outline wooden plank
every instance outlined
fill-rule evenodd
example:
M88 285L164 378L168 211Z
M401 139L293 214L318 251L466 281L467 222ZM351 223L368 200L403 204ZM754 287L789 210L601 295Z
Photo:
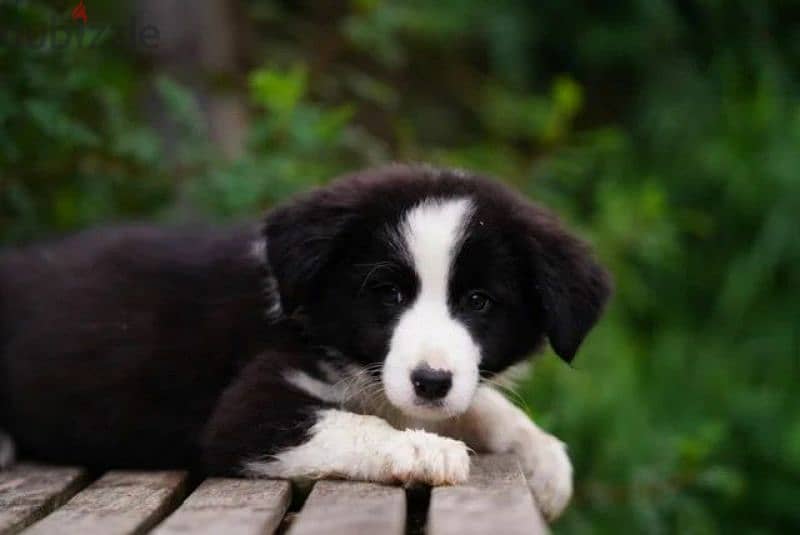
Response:
M20 463L6 471L0 472L0 535L16 533L45 516L70 498L87 483L88 479L86 472L80 468L39 466L34 464Z
M160 535L170 535L190 533L195 534L255 535L273 533L279 525L289 505L291 498L291 485L286 481L234 479L215 479L205 480L185 501L178 510L156 529L154 533Z
M473 458L470 479L465 485L433 488L428 517L428 535L464 535L494 533L507 535L526 534L547 534L548 530L537 508L517 459L509 455L486 455Z
M342 535L361 534L402 535L405 530L406 503L405 494L403 488L362 482L330 481L321 481L315 485L304 506L295 520L289 532L290 535Z
M175 508L185 494L187 476L185 472L171 471L155 472L111 471L77 494L65 505L31 527L25 532L31 534L43 534L122 535L144 533Z

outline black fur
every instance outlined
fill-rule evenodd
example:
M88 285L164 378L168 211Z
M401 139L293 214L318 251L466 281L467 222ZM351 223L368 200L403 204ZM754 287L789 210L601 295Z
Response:
M316 373L318 360L343 358L366 365L383 359L399 307L387 306L384 287L389 280L411 301L419 285L412 268L393 244L391 234L404 212L425 198L471 197L476 205L450 284L450 306L482 346L484 372L497 372L522 359L548 338L557 354L569 362L598 317L609 294L609 278L581 242L564 231L554 216L491 180L423 167L392 166L348 177L271 211L263 228L267 258L255 259L252 252L260 231L246 227L219 230L130 227L88 232L57 242L4 252L0 259L0 425L14 437L23 455L49 461L102 467L201 467L211 473L236 474L242 462L301 442L321 402L285 383L281 372L289 367ZM491 305L479 314L465 306L464 294L478 286L492 296ZM268 291L275 280L282 310L278 321L266 317L277 296Z

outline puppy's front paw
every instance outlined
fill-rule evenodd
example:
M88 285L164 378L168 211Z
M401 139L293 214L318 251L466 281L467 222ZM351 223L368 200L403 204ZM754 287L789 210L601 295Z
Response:
M405 430L393 449L391 461L391 472L394 479L407 484L416 482L432 485L451 485L465 482L469 475L470 461L467 446L462 442L420 430Z
M521 459L526 476L530 487L542 512L548 520L554 520L562 513L571 498L573 489L572 472L572 466L566 450L565 444L556 438L537 429L533 428L523 434L522 440L518 444L517 452Z

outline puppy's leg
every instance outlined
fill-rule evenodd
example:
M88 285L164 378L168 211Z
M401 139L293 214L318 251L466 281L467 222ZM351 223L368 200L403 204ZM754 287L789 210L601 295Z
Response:
M472 405L464 415L446 426L441 432L463 439L471 447L479 451L495 453L514 453L519 457L531 488L544 515L551 520L559 516L567 505L572 494L572 466L563 443L534 424L525 413L508 401L502 394L487 386L480 386Z
M382 482L421 482L433 484L457 483L466 480L469 470L469 460L466 445L458 441L419 430L397 430L380 417L357 414L340 410L335 402L312 389L300 388L283 379L293 363L299 360L297 356L272 352L258 357L244 369L237 380L223 393L205 430L202 442L202 452L206 472L217 475L245 475L295 479L335 477Z
M468 452L464 443L421 430L396 430L380 417L356 414L329 408L318 413L316 423L310 428L308 440L300 445L286 449L265 460L257 460L247 463L245 472L256 476L313 479L333 477L380 482L419 482L435 485L460 483L467 479L469 472Z
M14 442L11 436L0 429L0 471L10 468L14 463L16 459L16 450Z

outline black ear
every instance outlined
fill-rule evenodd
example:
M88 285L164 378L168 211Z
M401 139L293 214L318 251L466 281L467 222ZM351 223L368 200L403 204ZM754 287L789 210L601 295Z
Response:
M583 340L599 318L612 291L612 283L610 275L594 258L588 245L562 228L556 217L540 207L529 207L525 216L528 229L528 254L532 256L538 294L545 317L545 332L555 353L567 362L571 362Z
M337 187L330 187L313 191L288 204L276 208L267 215L263 232L265 238L267 262L277 285L283 315L290 316L307 302L309 294L322 271L329 262L336 243L345 233L357 216L359 201L358 189L341 184Z

